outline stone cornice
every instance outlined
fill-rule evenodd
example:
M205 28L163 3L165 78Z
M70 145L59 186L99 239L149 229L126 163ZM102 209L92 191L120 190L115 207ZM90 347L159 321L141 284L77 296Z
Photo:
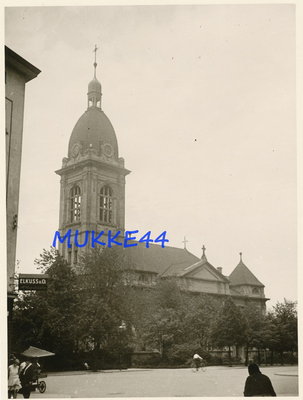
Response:
M55 173L61 176L71 171L74 171L78 169L80 170L87 166L95 166L104 170L109 170L114 171L125 176L129 174L131 171L123 167L113 163L110 163L90 158L88 158L80 161L76 163L65 166L60 169L55 171Z

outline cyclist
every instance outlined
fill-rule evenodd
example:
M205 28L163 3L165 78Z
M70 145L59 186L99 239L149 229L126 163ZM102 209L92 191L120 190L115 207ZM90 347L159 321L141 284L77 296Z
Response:
M197 372L203 361L203 359L199 354L195 353L193 357L193 362L196 369Z

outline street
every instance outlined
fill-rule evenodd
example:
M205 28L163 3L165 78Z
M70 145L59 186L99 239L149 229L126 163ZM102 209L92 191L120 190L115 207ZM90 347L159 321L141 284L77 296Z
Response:
M190 369L136 369L95 372L86 371L59 373L50 373L46 379L47 389L43 395L38 392L32 393L31 398L90 398L113 397L185 397L242 396L248 368L242 367L211 366L204 371L194 372ZM294 366L261 367L261 371L269 377L278 396L298 396L298 368ZM18 394L18 398L23 397Z

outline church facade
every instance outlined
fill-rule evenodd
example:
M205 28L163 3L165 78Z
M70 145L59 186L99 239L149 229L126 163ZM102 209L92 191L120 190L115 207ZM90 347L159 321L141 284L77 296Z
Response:
M119 157L117 138L113 126L101 108L102 92L101 84L96 77L96 70L97 64L95 59L93 80L88 84L87 103L87 109L77 122L71 134L68 147L68 155L63 159L61 168L55 172L61 177L60 202L59 231L62 237L70 229L74 232L78 230L81 244L83 242L85 232L90 231L100 232L119 231L123 234L125 230L125 177L131 172L125 168L123 157ZM138 246L126 249L132 261L132 267L131 274L133 283L138 286L152 286L160 279L175 279L182 290L194 293L204 293L218 297L231 296L237 305L244 306L249 302L254 302L264 313L267 299L264 293L264 286L253 274L243 262L241 252L239 263L228 277L223 274L222 268L213 266L207 259L204 245L201 259L197 257L185 249L167 246L163 248L159 245L151 244L149 249L139 243ZM84 248L74 247L68 248L65 243L59 243L59 253L72 265L77 265L79 258L78 252L88 251L88 247Z

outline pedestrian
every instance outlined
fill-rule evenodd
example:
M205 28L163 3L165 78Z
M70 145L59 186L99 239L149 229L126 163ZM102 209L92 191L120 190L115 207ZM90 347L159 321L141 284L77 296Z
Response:
M41 367L38 361L38 360L37 356L36 358L32 359L33 372L33 376L32 380L35 381L39 378L39 375L41 371Z
M19 361L16 357L13 362L13 364L9 365L8 370L8 398L10 399L12 395L13 398L17 398L17 394L19 390L20 388L21 390L21 383L19 377Z
M203 359L199 354L195 353L193 357L193 362L196 369L196 371L198 371L201 364L203 360Z
M10 355L8 359L8 365L12 365L16 359L15 353L14 355L13 353L11 354Z
M252 363L248 367L249 375L246 380L244 391L244 397L255 396L277 396L273 388L272 384L270 380L267 376L262 374L257 364Z
M34 368L31 362L30 361L26 361L26 366L20 371L20 375L19 375L22 387L22 393L24 398L30 398L30 394L32 389L32 384L34 372Z
M19 376L21 372L26 366L26 362L27 361L23 360L20 365L19 370Z

